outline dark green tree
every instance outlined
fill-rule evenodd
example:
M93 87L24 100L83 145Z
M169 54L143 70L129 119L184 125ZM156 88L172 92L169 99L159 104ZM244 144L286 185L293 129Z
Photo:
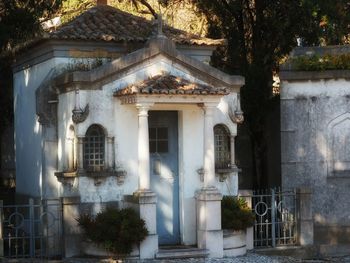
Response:
M0 138L5 128L13 123L13 97L12 68L11 68L14 58L14 50L15 46L35 37L36 35L40 33L40 22L44 19L49 18L51 14L55 12L60 5L61 0L7 0L3 1L0 1L0 79Z
M217 53L212 62L214 66L218 67L231 74L240 74L245 76L246 84L241 90L242 105L252 145L255 187L262 187L261 181L267 176L267 171L264 166L266 162L267 152L269 146L266 124L267 117L274 107L279 107L278 98L272 92L273 77L278 71L279 62L297 45L297 38L303 39L305 43L312 45L319 44L322 40L326 43L339 43L341 38L348 32L343 30L350 24L346 21L345 7L349 8L347 1L337 0L331 3L326 0L319 1L315 0L300 0L296 1L282 0L192 0L206 16L209 22L209 33L211 37L225 37L228 41L227 49ZM342 18L338 19L339 12ZM326 24L321 23L326 20Z

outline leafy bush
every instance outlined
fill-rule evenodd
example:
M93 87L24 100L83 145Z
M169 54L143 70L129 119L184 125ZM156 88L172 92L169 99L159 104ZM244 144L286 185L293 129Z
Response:
M106 208L105 210L99 213L94 217L87 214L82 214L77 220L79 225L84 231L87 238L98 245L109 251L119 255L126 255L131 253L133 245L139 243L145 239L148 233L145 225L145 221L139 218L138 214L133 210L129 208L119 210L114 208Z
M248 227L254 226L255 217L254 213L250 210L245 200L241 198L239 198L232 196L224 196L221 203L222 223L222 229L244 230Z
M322 56L317 55L307 56L302 56L296 57L291 59L292 66L295 70L312 71L336 70L350 70L350 54L333 55L327 54Z

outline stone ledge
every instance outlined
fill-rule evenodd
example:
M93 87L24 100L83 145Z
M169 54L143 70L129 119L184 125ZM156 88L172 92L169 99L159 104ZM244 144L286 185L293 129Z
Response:
M280 76L281 81L306 81L311 80L318 81L324 79L350 79L350 70L336 70L314 71L295 71L292 70L288 71L280 71L279 78Z

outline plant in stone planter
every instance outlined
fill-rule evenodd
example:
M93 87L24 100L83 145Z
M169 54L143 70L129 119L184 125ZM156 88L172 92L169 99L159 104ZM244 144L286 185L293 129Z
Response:
M231 196L224 196L221 203L222 217L222 229L244 230L249 227L253 226L255 219L254 215L249 208L246 201L244 199Z
M221 203L222 228L224 229L224 256L235 256L244 255L246 252L246 229L254 225L255 215L252 213L244 199L231 196L224 196Z
M130 208L123 209L119 210L114 208L106 208L105 210L99 213L94 217L87 214L82 214L77 220L78 224L83 230L87 238L99 246L119 256L126 256L132 252L133 245L137 244L144 240L148 234L148 230L146 228L144 220L139 218L138 214Z

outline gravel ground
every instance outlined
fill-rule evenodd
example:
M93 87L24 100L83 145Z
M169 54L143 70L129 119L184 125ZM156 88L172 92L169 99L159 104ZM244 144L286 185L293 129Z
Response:
M218 259L206 259L198 258L180 259L176 259L168 260L170 259L156 260L129 260L123 261L126 263L350 263L350 256L346 257L328 258L320 260L306 260L296 259L291 257L281 256L267 256L261 255L254 253L247 253L247 255L239 257ZM63 263L95 263L97 262L102 263L120 263L116 260L101 260L97 261L92 259L71 259Z
M267 256L261 255L254 253L248 253L247 255L239 257L218 259L203 259L199 258L179 259L167 260L169 259L157 260L126 260L122 263L350 263L350 256L344 257L337 257L320 259L308 260L294 259L296 258L281 256ZM38 263L42 262L53 263L120 263L121 261L111 259L77 258L72 258L61 261L61 260L44 261L23 259L21 260L12 260L0 259L0 262L5 263Z

